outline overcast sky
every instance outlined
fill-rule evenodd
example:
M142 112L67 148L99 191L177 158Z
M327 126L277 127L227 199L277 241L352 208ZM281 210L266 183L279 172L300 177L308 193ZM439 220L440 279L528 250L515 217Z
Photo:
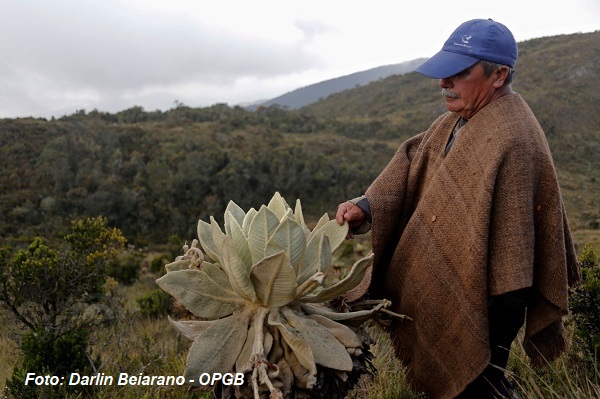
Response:
M275 97L297 88L328 79L375 67L430 56L440 49L446 38L460 23L473 18L492 18L507 25L518 41L559 34L600 30L600 0L549 1L545 0L464 1L336 0L236 0L0 0L0 118L61 116L78 110L116 112L138 105L149 111L174 108L176 101L195 108L220 103L237 104Z

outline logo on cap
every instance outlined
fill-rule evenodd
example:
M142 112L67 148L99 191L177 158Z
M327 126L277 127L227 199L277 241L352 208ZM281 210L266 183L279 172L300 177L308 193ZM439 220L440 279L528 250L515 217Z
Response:
M463 35L462 40L463 43L468 44L470 39L472 38L472 35Z

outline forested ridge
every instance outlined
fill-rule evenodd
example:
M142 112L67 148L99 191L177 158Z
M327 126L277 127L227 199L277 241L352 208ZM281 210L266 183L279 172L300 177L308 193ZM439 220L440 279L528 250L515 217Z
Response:
M413 73L389 78L337 94L300 110L288 110L272 107L250 111L222 104L196 109L179 103L169 111L148 111L136 106L114 114L83 110L61 118L49 120L29 118L0 120L0 244L16 245L29 242L34 235L48 236L64 230L70 220L81 217L103 215L135 245L163 244L173 235L189 240L195 236L196 220L222 214L230 199L245 209L265 203L277 190L290 202L300 197L306 214L316 219L324 212L333 212L340 201L360 195L389 160L402 140L425 129L445 109L436 81ZM600 86L600 32L540 38L521 43L514 88L529 103L545 131L555 160L573 230L588 232L585 237L597 237L600 205Z

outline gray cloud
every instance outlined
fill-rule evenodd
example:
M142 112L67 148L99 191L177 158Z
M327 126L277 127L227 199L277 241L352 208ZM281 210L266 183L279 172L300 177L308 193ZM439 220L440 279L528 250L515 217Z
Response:
M0 99L0 105L6 114L26 109L41 110L47 102L55 101L54 108L68 108L69 103L79 104L83 107L104 103L107 96L113 96L111 102L135 104L135 98L154 98L151 103L158 103L156 97L173 91L173 87L191 84L196 87L233 86L239 79L269 77L300 72L318 63L318 57L304 49L305 40L301 39L290 45L235 33L224 29L204 25L186 16L173 17L139 12L120 3L76 1L30 2L24 1L10 2L0 5L0 51L3 55L0 65L0 84L4 99ZM172 102L174 98L167 98L163 101Z

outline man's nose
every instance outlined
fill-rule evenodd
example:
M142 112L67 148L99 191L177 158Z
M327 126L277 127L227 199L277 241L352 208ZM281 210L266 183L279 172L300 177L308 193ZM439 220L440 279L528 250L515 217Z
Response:
M439 84L441 88L448 88L452 87L452 82L450 78L443 78L439 80Z

